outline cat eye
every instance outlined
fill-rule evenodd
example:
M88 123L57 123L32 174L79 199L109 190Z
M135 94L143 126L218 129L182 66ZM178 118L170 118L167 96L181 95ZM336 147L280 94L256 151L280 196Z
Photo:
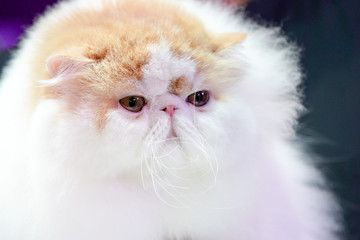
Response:
M120 105L127 110L133 112L140 112L142 109L146 104L146 102L144 98L140 96L128 96L119 100Z
M203 91L198 91L189 95L187 98L187 102L188 102L192 104L197 107L204 106L209 100L209 93L208 91L202 90Z

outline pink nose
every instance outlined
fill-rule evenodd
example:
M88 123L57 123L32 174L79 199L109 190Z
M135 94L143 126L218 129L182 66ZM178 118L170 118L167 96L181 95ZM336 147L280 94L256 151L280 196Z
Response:
M166 113L170 115L170 117L172 117L174 112L176 109L174 105L169 105L164 108L162 110L166 112Z

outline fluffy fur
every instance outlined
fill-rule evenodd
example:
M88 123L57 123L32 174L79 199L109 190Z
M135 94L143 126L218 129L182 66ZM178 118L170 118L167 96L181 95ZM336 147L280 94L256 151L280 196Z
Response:
M0 91L0 240L69 240L170 239L319 240L334 240L340 228L336 220L337 206L331 194L327 192L322 176L308 161L308 157L296 142L294 130L298 116L303 110L299 88L302 76L298 63L298 50L282 36L278 28L262 26L246 18L243 13L236 14L234 9L211 2L164 0L72 0L60 3L47 11L27 33L4 74ZM117 102L125 96L142 95L148 102L140 113L131 113ZM185 101L188 95L200 90L209 90L210 101L204 107L196 107ZM161 110L170 104L176 107L173 117Z

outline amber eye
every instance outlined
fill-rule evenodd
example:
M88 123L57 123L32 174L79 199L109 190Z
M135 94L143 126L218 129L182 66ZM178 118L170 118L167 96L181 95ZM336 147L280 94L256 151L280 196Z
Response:
M198 91L192 94L190 94L187 98L187 102L191 103L192 104L197 107L204 106L209 100L209 95L208 91L202 90L203 91Z
M142 109L146 104L146 102L144 98L140 96L130 96L123 98L119 100L120 105L129 111L134 112L140 112Z

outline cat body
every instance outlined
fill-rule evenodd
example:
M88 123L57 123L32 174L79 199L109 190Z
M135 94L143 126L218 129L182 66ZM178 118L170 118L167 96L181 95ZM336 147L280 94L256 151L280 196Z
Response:
M335 216L338 208L331 194L327 192L321 174L308 162L309 158L295 140L294 130L298 116L303 110L298 89L302 76L298 63L298 50L281 35L279 29L262 26L246 18L243 13L235 15L234 9L212 2L164 0L97 0L85 1L74 0L59 3L47 11L28 32L3 75L0 91L0 240L139 239L175 239L316 240L337 239L336 232L340 229Z

